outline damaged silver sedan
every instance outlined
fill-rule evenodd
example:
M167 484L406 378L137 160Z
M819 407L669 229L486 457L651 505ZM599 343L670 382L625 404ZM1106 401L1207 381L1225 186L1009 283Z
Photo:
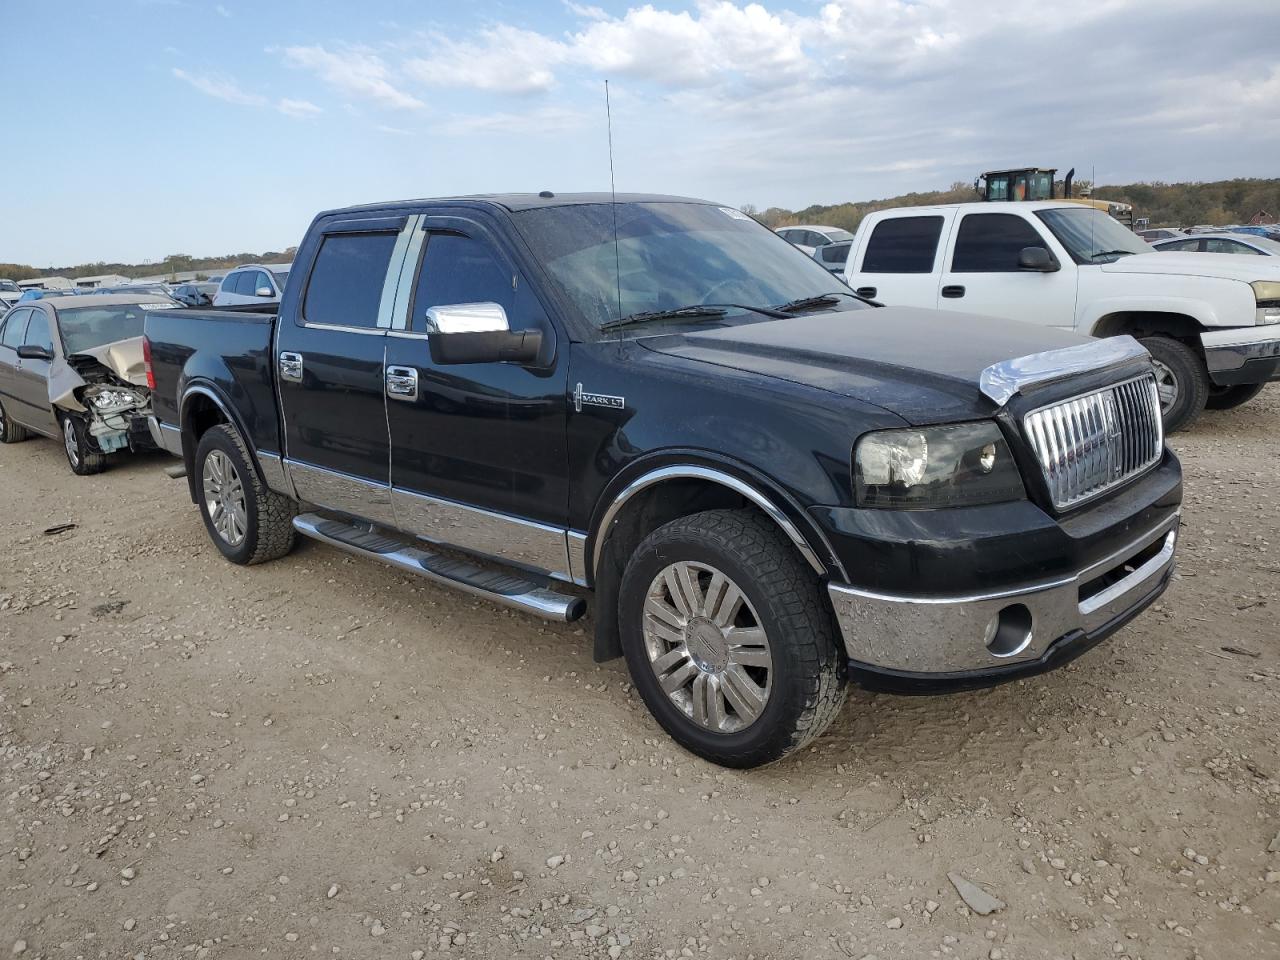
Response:
M156 450L146 423L151 410L142 335L147 310L175 308L172 298L146 294L118 294L44 299L21 304L8 312L0 325L0 443L16 443L35 433L62 441L72 470L82 476L106 469L108 455L124 450Z

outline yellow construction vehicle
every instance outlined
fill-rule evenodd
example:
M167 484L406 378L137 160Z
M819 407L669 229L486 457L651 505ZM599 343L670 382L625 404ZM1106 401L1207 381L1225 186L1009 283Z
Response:
M984 172L974 181L974 189L984 201L1062 200L1093 207L1108 214L1129 228L1134 229L1133 208L1131 204L1115 201L1090 199L1086 191L1082 196L1072 197L1072 191L1075 169L1069 170L1063 181L1062 196L1055 197L1055 182L1056 168L1016 168Z

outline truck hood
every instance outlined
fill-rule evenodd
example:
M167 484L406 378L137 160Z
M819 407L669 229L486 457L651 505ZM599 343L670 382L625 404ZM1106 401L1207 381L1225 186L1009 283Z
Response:
M644 339L642 345L654 351L797 383L878 405L917 425L990 416L998 407L979 390L982 370L1001 361L1085 343L1090 339L1065 331L983 316L906 307L889 307L817 314Z
M1251 255L1171 252L1153 252L1121 257L1116 261L1099 266L1104 273L1175 275L1239 280L1247 283L1259 280L1280 281L1280 258Z

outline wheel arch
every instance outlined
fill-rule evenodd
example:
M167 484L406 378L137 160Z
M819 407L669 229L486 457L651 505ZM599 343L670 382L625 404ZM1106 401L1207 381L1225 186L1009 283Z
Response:
M1138 339L1149 336L1164 335L1182 341L1202 355L1204 351L1199 337L1205 328L1204 321L1192 313L1176 310L1118 308L1099 314L1089 326L1090 335L1097 337L1107 337L1128 334Z
M260 481L267 483L253 446L248 441L249 434L232 405L213 384L203 381L193 381L184 389L179 406L179 421L181 430L182 452L192 502L199 502L199 481L195 474L195 453L204 434L213 427L226 424L236 431L249 454L250 461Z
M674 519L710 509L749 508L758 512L778 528L817 577L848 578L823 534L797 503L765 478L743 466L669 454L661 458L648 458L615 480L600 498L583 552L589 579L597 594L594 655L597 662L622 655L616 612L621 574L632 551L651 531Z

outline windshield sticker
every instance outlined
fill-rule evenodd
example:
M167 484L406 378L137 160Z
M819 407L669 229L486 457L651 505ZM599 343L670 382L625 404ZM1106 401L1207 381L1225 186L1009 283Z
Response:
M723 213L734 219L748 221L752 219L750 216L736 209L728 207L719 207L718 209Z
M164 309L170 308L175 305L169 303L155 302L143 302L136 305L143 310Z

